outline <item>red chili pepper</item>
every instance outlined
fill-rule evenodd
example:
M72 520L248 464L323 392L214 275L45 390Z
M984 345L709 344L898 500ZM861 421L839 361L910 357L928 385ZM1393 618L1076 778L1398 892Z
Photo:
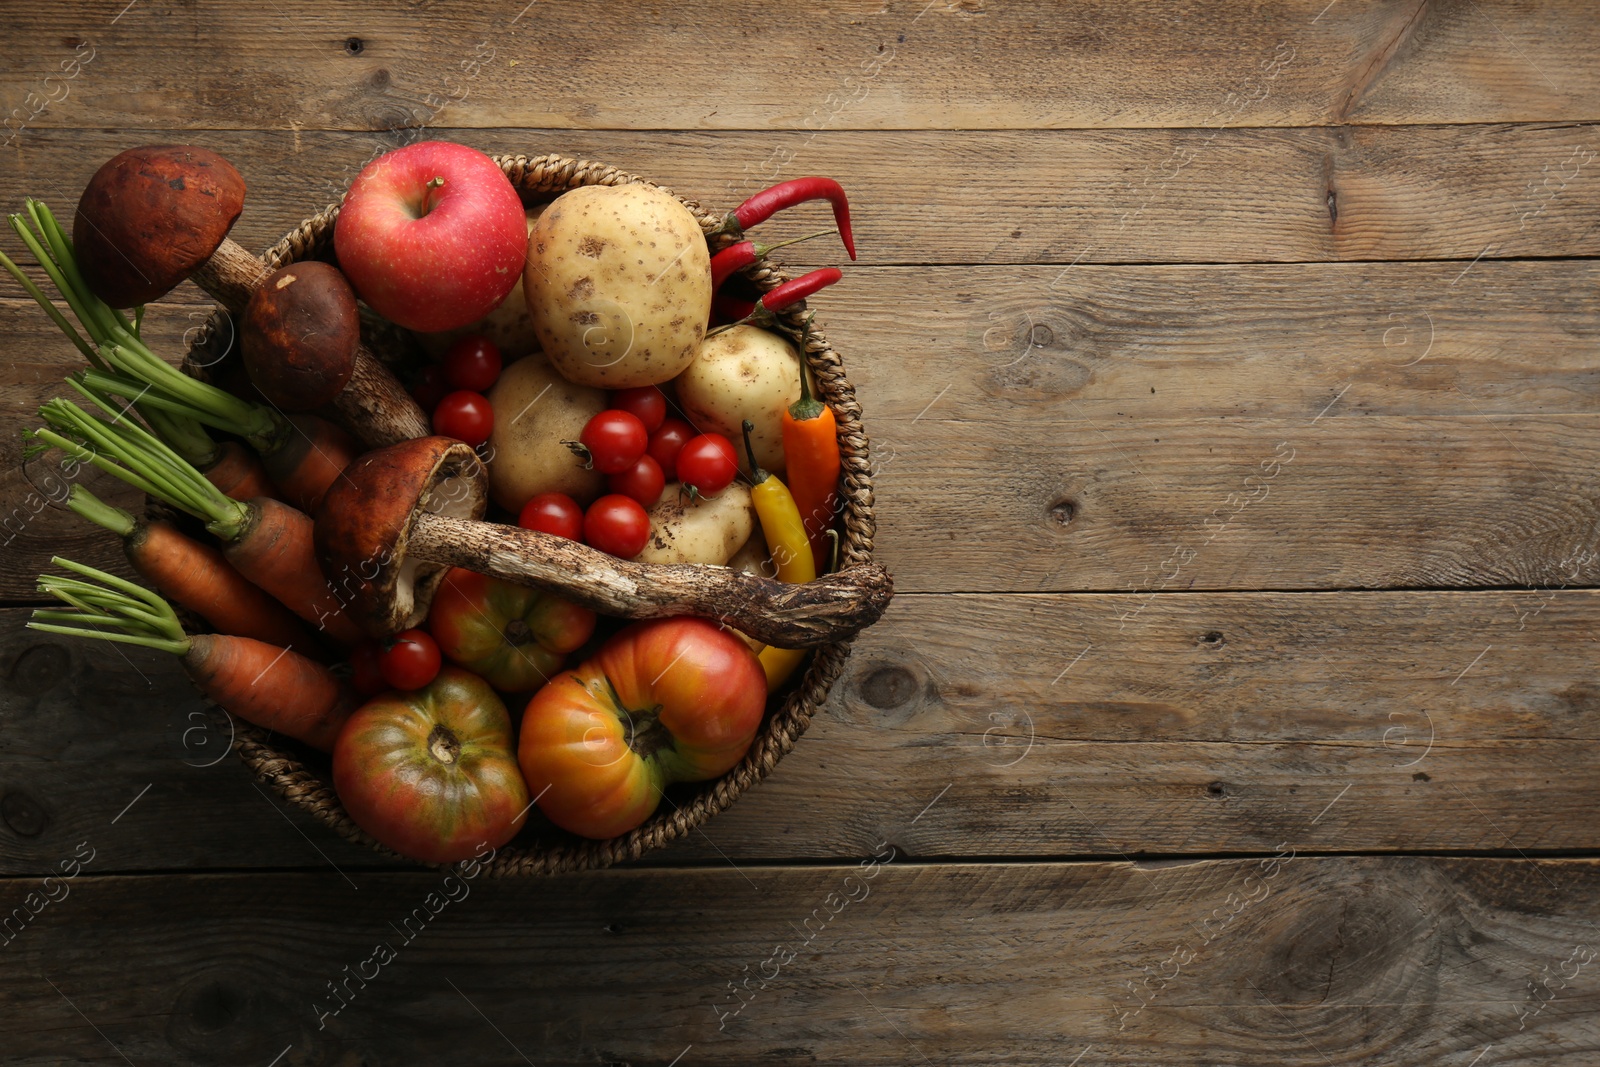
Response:
M714 329L710 333L718 333L734 325L752 324L763 327L772 327L778 314L842 278L842 271L832 267L817 269L795 279L785 282L762 296L756 304L719 293L713 297L713 308L716 314L727 323Z
M781 312L842 279L842 270L830 267L815 270L795 279L785 282L762 296L758 302L758 308L772 314Z
M718 290L726 279L737 271L753 264L774 250L809 240L816 237L839 232L831 229L768 245L746 240L722 249L711 258L711 267L713 291Z
M788 180L756 194L723 219L722 231L742 237L744 230L766 220L779 211L804 202L826 200L830 202L842 241L851 259L856 259L847 198L841 186L833 179L816 176Z

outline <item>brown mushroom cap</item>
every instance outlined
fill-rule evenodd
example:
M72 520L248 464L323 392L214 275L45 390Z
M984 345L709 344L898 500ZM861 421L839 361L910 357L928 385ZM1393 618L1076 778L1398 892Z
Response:
M423 512L477 520L487 507L487 470L473 449L460 441L436 436L404 441L360 456L334 481L317 511L314 538L317 556L326 578L348 613L374 637L387 637L423 622L434 592L447 571L445 567L407 558L407 545L415 513Z
M282 268L270 274L252 296L242 316L240 336L243 361L253 384L271 401L287 411L310 411L333 401L351 379L360 338L359 316L354 291L338 269L324 262L306 261Z
M91 291L114 308L126 308L147 303L169 292L212 256L242 211L246 185L237 170L221 156L203 148L179 145L134 147L112 158L94 174L81 196L73 226L73 242L81 271Z

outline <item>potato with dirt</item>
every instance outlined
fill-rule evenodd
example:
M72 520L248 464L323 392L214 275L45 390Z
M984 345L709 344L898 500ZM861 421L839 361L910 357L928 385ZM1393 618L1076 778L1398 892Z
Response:
M759 464L770 472L781 474L785 469L781 427L782 412L800 398L800 355L783 336L745 324L715 334L702 341L691 363L675 381L677 398L688 420L703 432L718 432L734 441L740 440L742 423L747 418L753 422L752 442Z
M634 559L646 563L683 563L725 565L750 540L756 525L756 517L748 486L735 482L714 497L696 497L691 501L689 493L678 482L667 483L662 500L650 510L651 532L645 547Z
M660 384L676 376L690 363L705 332L712 297L708 246L699 224L679 200L653 185L629 184L617 186L587 186L568 191L551 204L533 227L524 279L525 298L538 340L552 365L572 382L597 388L614 389Z
M490 492L496 503L516 515L530 497L542 492L562 492L585 505L605 491L605 476L585 467L565 442L576 441L589 420L607 406L604 391L574 384L555 371L538 352L508 365L487 395L494 411L494 427L488 443Z

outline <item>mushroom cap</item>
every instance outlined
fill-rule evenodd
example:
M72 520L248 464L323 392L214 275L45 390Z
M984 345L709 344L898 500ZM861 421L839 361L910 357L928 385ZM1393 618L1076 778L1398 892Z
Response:
M81 271L91 291L114 308L127 308L147 303L170 291L210 258L242 211L246 186L239 172L219 154L194 146L162 145L132 148L113 157L94 174L80 198L73 225L73 242Z
M288 265L268 275L252 296L242 316L240 338L243 361L253 384L271 401L287 411L309 411L330 403L342 391L354 372L356 352L360 341L360 322L354 291L337 267L317 260Z
M420 512L474 519L482 517L487 505L487 469L472 447L453 439L435 436L408 440L364 454L346 468L330 487L316 513L314 539L317 556L328 582L349 613L371 636L383 638L420 624L426 616L434 592L449 568L406 556L415 515Z

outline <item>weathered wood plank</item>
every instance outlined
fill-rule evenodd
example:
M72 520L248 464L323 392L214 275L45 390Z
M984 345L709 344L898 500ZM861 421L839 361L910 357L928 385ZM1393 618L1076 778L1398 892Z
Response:
M879 467L879 547L905 591L1315 588L1593 583L1600 571L1593 538L1593 422L1600 393L1600 317L1591 298L1600 270L1588 261L1476 264L1355 264L1201 267L965 268L861 268L818 305L860 392ZM79 358L30 302L0 297L0 333L15 361L0 367L0 424L22 426ZM13 566L0 575L0 597L31 597L33 573L61 548L109 559L110 542L64 512L47 509L22 524ZM151 312L149 329L163 351L177 353L182 333L205 315L199 306L164 305ZM43 498L13 465L0 480L0 514L27 518ZM922 308L909 335L902 308Z
M1465 4L1283 2L1263 10L1197 1L1106 9L1096 2L987 4L980 0L834 4L786 24L753 0L714 5L434 4L387 11L355 3L285 0L257 8L206 0L175 12L150 4L48 7L16 13L2 107L33 126L373 129L395 125L568 126L583 128L848 129L1278 125L1591 119L1600 114L1600 89L1590 63L1600 44L1591 11L1578 0L1486 0ZM61 70L75 56L82 71L66 82L43 80Z
M1591 655L1600 591L1551 588L1523 592L1167 595L903 596L859 642L845 674L807 735L770 779L705 828L651 862L716 864L860 855L884 837L916 857L1167 854L1268 851L1313 823L1319 851L1600 849L1591 813L1600 801L1600 692ZM301 818L304 838L267 805L232 758L212 767L227 726L205 718L177 666L157 655L116 653L22 630L25 611L1 612L0 670L8 680L0 715L0 786L29 818L0 831L0 870L34 872L151 786L113 834L97 839L107 870L321 863L317 849L345 870L378 862ZM896 797L919 808L939 798L916 822L900 820Z
M604 161L646 175L710 206L729 209L773 179L765 161L775 148L794 156L780 174L831 173L850 190L863 264L1198 262L1455 259L1600 255L1600 234L1591 224L1600 207L1600 133L1592 126L1499 126L1303 129L825 133L586 132L543 129L430 129L425 136L460 140L487 151L536 155L553 152ZM0 203L15 211L24 195L38 195L64 211L103 160L137 142L194 140L216 149L238 164L252 190L234 236L253 249L265 248L308 215L337 200L365 162L402 141L393 134L261 131L29 131L9 154L14 163L0 178ZM822 208L805 208L769 225L773 234L798 235L828 216ZM795 254L837 263L838 248L818 241Z
M115 1061L176 1064L385 1062L746 1064L758 1061L977 1064L1264 1064L1383 1063L1404 1067L1469 1062L1492 1045L1495 1065L1540 1065L1600 1051L1600 998L1592 908L1600 887L1596 862L1420 858L1320 858L1297 854L1295 843L1273 858L1153 867L1104 863L922 867L883 850L867 866L599 873L532 883L360 872L357 890L333 875L86 877L51 884L56 895L12 940L0 982L10 1060L19 1067ZM0 885L7 906L20 906L37 882Z

